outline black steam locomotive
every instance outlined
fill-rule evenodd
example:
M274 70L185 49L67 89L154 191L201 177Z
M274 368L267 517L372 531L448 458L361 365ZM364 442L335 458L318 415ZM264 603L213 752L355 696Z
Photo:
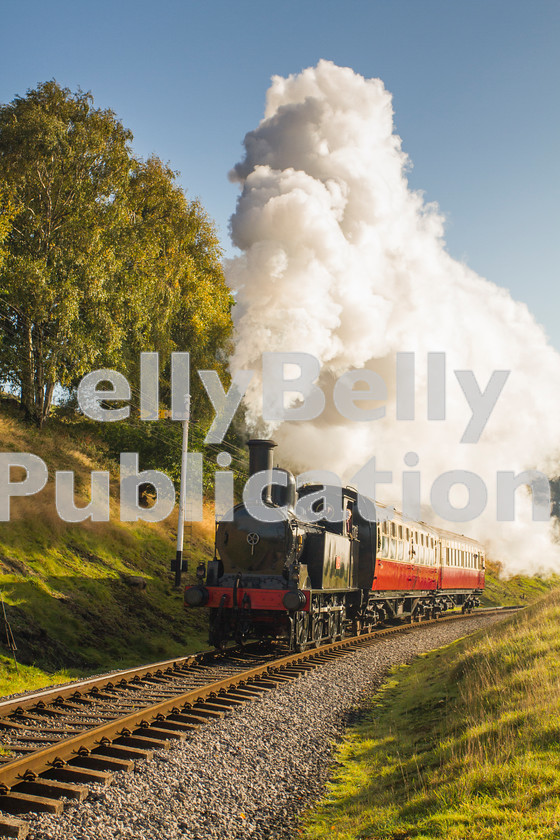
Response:
M484 586L484 550L476 541L392 514L390 518L379 515L384 507L358 494L355 489L311 484L298 488L291 472L273 467L273 440L250 440L250 480L264 478L254 500L236 506L217 526L214 559L198 571L199 584L185 589L185 604L189 607L207 607L210 617L210 643L221 648L230 639L240 642L250 637L284 639L291 649L297 650L373 629L380 622L406 618L411 621L434 616L459 604L467 612L477 605Z

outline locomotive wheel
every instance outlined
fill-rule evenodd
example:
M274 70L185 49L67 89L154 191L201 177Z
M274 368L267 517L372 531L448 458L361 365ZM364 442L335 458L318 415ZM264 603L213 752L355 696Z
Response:
M227 641L225 638L215 633L210 637L210 642L217 650L222 651L226 650Z
M337 613L336 630L336 636L338 640L342 640L344 633L344 627L343 616L342 612Z
M322 631L323 629L321 617L318 614L313 616L312 621L312 644L315 648L319 647L322 637Z
M301 652L307 645L309 630L309 613L306 612L297 617L296 629L295 630L296 651Z
M336 617L335 613L330 613L328 617L328 626L327 637L332 641L334 641L336 636L337 626Z

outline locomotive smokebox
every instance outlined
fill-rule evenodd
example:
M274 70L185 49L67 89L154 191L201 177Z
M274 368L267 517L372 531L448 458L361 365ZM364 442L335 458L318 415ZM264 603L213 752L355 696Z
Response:
M249 477L258 472L267 471L269 475L268 482L264 491L263 498L266 503L271 503L271 491L273 460L273 450L277 445L273 440L259 440L257 439L248 441L249 453Z

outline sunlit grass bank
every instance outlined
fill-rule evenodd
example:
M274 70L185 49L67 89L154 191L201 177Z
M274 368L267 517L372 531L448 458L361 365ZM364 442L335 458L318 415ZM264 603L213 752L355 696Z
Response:
M537 575L531 577L520 575L505 577L501 565L490 560L486 563L485 588L481 601L481 606L503 606L526 605L540 598L552 589L560 587L560 575L543 576Z
M6 639L3 614L0 608L0 613L0 675L0 696L111 669L164 659L207 647L206 617L202 611L185 611L182 591L174 588L169 564L175 555L176 513L161 523L120 522L118 502L118 471L91 423L52 421L42 432L21 422L16 411L0 403L0 451L30 452L40 456L48 466L50 481L38 495L12 500L9 522L0 523L0 593L17 647L16 656L21 666L17 672ZM79 505L88 502L91 470L107 469L112 473L111 522L68 524L59 519L55 508L53 478L55 470L71 470L75 475ZM185 553L190 568L184 582L193 581L197 564L212 557L214 529L213 514L208 505L204 521L186 528Z
M555 591L502 623L416 660L411 666L399 668L372 701L364 719L352 729L337 755L339 766L324 802L306 817L305 839L356 840L364 838L390 840L445 838L452 840L541 840L560 837L560 591Z

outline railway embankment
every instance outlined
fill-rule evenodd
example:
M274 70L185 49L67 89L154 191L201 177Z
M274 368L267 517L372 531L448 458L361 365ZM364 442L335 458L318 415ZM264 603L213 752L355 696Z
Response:
M304 840L355 840L366 837L372 840L431 840L437 838L452 840L550 839L560 837L560 590L555 590L508 619L421 657L406 666L398 666L368 704L359 721L350 728L336 754L337 764L323 801L305 816Z
M10 508L10 521L0 523L0 593L17 648L18 671L14 665L13 654L7 646L3 616L0 611L0 696L31 689L105 670L168 658L206 647L207 633L204 618L195 611L187 614L183 607L182 593L173 588L169 562L175 555L176 514L160 523L120 522L118 502L118 464L91 424L74 417L52 420L40 431L22 421L8 399L0 401L0 450L36 454L48 465L49 481L41 492L27 498L12 498ZM91 471L108 470L111 475L110 523L64 523L56 513L53 476L58 469L74 472L77 506L89 503ZM184 579L193 582L197 563L212 556L213 524L209 507L202 522L187 531L185 547L191 574ZM13 475L14 482L24 477Z

